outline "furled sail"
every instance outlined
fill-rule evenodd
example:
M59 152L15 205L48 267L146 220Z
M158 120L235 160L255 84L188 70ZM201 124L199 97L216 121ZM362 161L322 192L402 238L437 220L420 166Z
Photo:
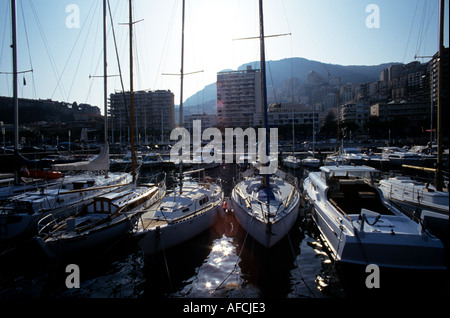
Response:
M67 171L90 171L109 170L109 146L107 142L101 151L94 159L87 161L83 161L71 163L63 164L56 164L52 165L52 170Z

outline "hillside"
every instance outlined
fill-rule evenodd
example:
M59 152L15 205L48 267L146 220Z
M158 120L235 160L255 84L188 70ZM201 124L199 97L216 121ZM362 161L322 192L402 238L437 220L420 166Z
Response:
M272 89L272 85L277 90L283 88L283 82L293 77L299 78L301 84L306 84L306 78L310 71L314 71L326 79L330 76L335 78L340 77L341 84L352 83L362 83L378 81L380 72L384 69L395 63L388 63L371 66L363 66L353 65L347 66L323 63L302 58L290 58L281 60L266 62L267 78L268 92ZM185 108L185 114L202 112L209 113L216 113L216 82L208 85L202 90L193 95L186 100L184 104ZM259 62L250 62L240 66L237 70L242 70L246 69L247 65L251 65L254 69L259 68Z

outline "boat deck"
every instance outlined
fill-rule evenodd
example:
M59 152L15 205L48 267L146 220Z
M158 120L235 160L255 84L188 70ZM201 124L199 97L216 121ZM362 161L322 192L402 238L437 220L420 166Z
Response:
M382 215L395 215L385 206L384 206L378 192L368 184L363 182L350 182L353 180L339 180L339 186L334 189L330 189L328 193L328 200L334 205L343 213L348 214L360 214L362 209L367 209L378 213Z
M165 220L160 220L148 218L142 218L139 223L139 230L143 230L153 228L159 226L163 226L168 224L169 223Z

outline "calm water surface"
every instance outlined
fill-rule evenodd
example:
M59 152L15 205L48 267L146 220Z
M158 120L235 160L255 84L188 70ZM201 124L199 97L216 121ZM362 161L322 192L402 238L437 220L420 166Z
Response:
M378 296L407 295L448 296L448 276L444 273L408 273L404 271L380 272L381 289L369 291L365 286L366 273L363 268L341 268L333 263L320 239L316 228L308 216L300 216L287 237L269 251L263 248L244 232L233 215L227 213L207 232L181 245L151 257L144 256L133 237L127 237L96 250L64 259L48 260L33 242L0 256L0 298L19 297L94 298L145 298L149 297L204 298L335 298L374 295ZM229 195L238 172L238 166L228 164L208 171L209 176L222 178L225 195ZM65 272L66 264L77 264L80 269L81 284L79 289L66 289L65 280L69 274ZM142 180L146 178L159 171L143 171ZM303 176L303 170L292 171L300 180ZM169 172L169 184L174 172Z

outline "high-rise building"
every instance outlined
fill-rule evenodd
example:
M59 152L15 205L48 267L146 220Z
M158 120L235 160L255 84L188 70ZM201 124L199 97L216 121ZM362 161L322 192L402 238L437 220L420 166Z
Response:
M174 105L174 94L169 90L158 90L154 91L148 90L135 91L133 100L134 102L135 137L138 142L144 143L161 141L161 136L167 136L175 126ZM110 95L109 115L110 119L110 128L113 132L113 141L125 142L129 140L130 92L117 92Z
M246 70L221 72L217 74L217 101L218 123L221 127L230 128L241 127L241 128L261 126L262 121L261 85L260 70L255 70L248 66Z
M442 70L441 74L442 78L441 77L442 84L440 88L441 92L439 92L438 87L439 79L438 75L439 69L439 51L435 54L430 62L430 79L431 93L432 102L435 109L438 104L438 94L440 93L440 100L442 112L442 132L443 136L448 136L449 129L447 124L450 120L450 110L448 90L449 76L449 48L444 48L442 51L441 63L440 64ZM434 111L434 117L437 113L437 108Z

